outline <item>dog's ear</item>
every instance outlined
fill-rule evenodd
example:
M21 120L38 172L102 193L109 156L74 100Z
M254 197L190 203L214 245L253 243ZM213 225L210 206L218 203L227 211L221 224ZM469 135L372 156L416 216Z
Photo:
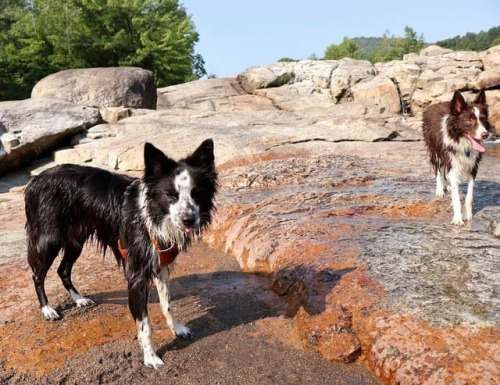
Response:
M477 104L486 104L486 97L484 89L481 89L479 93L474 100L474 103Z
M150 143L145 143L144 150L145 174L145 178L154 177L159 177L163 175L167 174L176 166L176 162L168 157L160 150Z
M451 113L456 114L458 114L462 112L467 106L467 104L464 98L459 91L455 91L451 102Z
M215 162L214 153L214 143L212 139L207 139L201 143L199 147L193 152L194 153L185 159L186 163L190 165L195 167L199 167L214 166L214 160Z

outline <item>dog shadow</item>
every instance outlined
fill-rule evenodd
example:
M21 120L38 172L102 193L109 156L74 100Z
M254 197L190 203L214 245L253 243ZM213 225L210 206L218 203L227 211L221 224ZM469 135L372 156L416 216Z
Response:
M500 206L500 184L494 181L486 180L480 180L475 182L474 189L474 213L478 213L486 207L491 206L495 207ZM466 185L462 191L465 196L466 192Z
M321 314L327 307L326 298L343 276L357 268L348 268L339 270L327 269L317 269L310 266L298 265L284 268L273 274L250 274L238 271L220 271L212 273L195 274L179 277L174 277L171 281L171 291L175 315L182 321L188 320L185 324L195 333L191 341L178 338L161 346L158 350L160 357L172 349L181 349L196 341L242 325L252 323L261 319L279 317L293 317L301 307L310 315ZM92 296L101 306L107 303L128 305L127 291L113 291ZM157 291L153 288L150 295L150 305L159 306Z

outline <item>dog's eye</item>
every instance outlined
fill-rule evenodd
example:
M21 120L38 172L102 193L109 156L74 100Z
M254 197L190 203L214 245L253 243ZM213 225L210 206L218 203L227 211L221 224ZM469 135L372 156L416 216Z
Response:
M179 195L177 191L169 191L167 194L169 199L172 200L177 201L179 199Z

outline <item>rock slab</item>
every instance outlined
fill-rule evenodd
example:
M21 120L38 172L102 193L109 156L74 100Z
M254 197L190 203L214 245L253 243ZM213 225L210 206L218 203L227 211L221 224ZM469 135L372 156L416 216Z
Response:
M31 162L41 156L47 154L56 149L68 144L73 136L100 122L101 116L97 109L79 106L67 101L41 98L18 101L0 102L0 175L16 169Z

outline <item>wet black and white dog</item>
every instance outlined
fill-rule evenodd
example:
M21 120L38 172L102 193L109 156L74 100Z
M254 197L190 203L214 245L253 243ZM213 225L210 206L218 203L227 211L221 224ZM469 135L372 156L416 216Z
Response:
M61 315L49 304L44 287L46 274L59 252L63 250L62 260L57 271L64 286L77 306L92 305L93 301L80 295L71 280L72 267L82 251L83 245L89 238L96 240L104 253L109 246L120 265L124 266L128 284L129 307L137 326L139 341L144 353L144 365L158 369L164 363L157 355L153 346L147 307L151 282L156 285L162 311L170 328L179 337L191 337L190 329L178 323L173 313L169 288L169 266L175 258L210 221L217 187L213 141L209 139L203 142L192 154L177 162L171 159L153 145L146 143L144 149L145 171L143 179L136 179L95 168L67 164L48 169L30 181L25 191L26 227L28 238L28 261L33 273L33 278L43 317L48 320L57 320Z
M464 219L469 222L472 218L473 194L474 184L482 154L486 150L480 142L490 135L490 125L488 121L488 110L485 94L482 89L472 103L467 103L459 91L455 91L451 102L438 103L427 108L423 115L423 135L431 162L436 174L436 196L441 197L445 196L445 189L448 181L451 192L452 204L454 216L451 223L455 225L464 225ZM461 205L459 191L459 185L460 181L467 181L468 187L465 202L465 217L462 219Z

